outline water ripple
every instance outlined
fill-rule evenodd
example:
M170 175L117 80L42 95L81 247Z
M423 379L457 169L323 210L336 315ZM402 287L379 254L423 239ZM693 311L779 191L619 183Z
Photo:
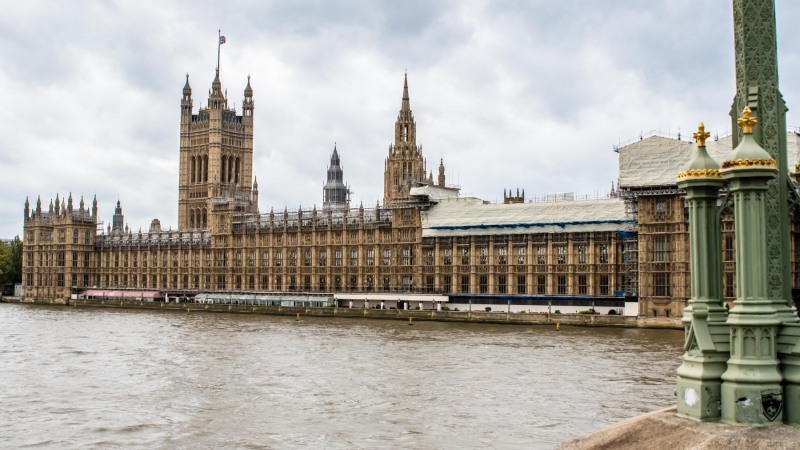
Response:
M560 332L544 327L415 322L414 328L401 321L302 318L213 314L55 308L0 304L0 320L6 333L0 344L0 418L0 441L10 448L323 448L332 449L385 448L453 449L468 448L545 448L616 421L673 404L674 379L682 347L681 331L563 327Z

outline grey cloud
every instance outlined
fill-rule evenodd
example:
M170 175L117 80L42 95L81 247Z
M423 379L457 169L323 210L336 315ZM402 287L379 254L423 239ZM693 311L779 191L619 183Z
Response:
M558 191L605 192L618 175L612 145L652 129L689 132L703 119L711 131L723 132L730 126L727 114L734 92L731 11L729 2L553 1L435 1L391 2L321 1L205 1L194 2L191 8L166 2L89 2L78 7L70 3L19 2L8 6L0 20L0 86L6 107L0 110L0 168L9 176L0 196L0 238L20 234L23 198L42 195L45 206L55 193L91 196L97 193L102 218L109 220L118 196L133 229L146 228L155 216L166 226L176 225L179 101L185 73L190 72L196 110L206 100L216 62L216 34L219 27L229 40L222 48L222 80L231 104L240 105L247 74L251 75L256 100L255 171L259 180L262 209L319 205L322 183L333 144L336 140L355 201L370 205L382 197L383 167L401 97L403 69L408 69L412 104L418 123L418 138L432 171L443 156L450 182L460 183L466 193L497 200L505 188L524 188L529 196ZM795 112L800 96L797 84L800 62L793 49L800 6L785 0L777 2L781 88L790 107L789 124L800 124Z

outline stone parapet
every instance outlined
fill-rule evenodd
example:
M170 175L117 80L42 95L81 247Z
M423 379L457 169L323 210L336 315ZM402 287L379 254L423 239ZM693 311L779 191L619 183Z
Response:
M633 418L561 444L554 448L561 450L607 449L652 450L666 449L723 450L735 449L764 450L784 450L796 449L800 438L800 428L784 425L772 427L729 425L718 422L702 422L681 418L676 415L676 408L673 407Z

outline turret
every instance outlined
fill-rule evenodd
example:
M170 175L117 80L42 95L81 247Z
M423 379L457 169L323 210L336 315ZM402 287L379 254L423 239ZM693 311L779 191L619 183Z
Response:
M254 181L252 189L251 201L254 206L254 210L258 209L257 204L258 206L258 198L259 194L258 187L257 177L254 177Z
M440 164L438 170L438 186L441 187L445 187L445 168L443 164L443 159L440 159Z
M97 201L96 196L95 194L93 201L92 212L92 216L95 223L97 222L98 210L97 205Z
M525 201L524 188L521 195L518 187L516 190L516 196L510 188L507 192L504 188L504 198L503 200L504 204L513 204L524 203Z
M250 83L250 77L248 74L247 80L247 84L244 91L243 112L243 116L247 118L252 118L254 109L253 92Z
M191 114L193 105L192 96L192 91L189 82L189 75L187 72L186 77L186 81L183 90L183 94L181 102L182 121L186 121L188 122L191 118Z
M217 68L215 73L215 77L213 81L211 90L209 94L208 107L211 109L221 109L225 106L226 100L221 88L221 83L219 75L219 69Z
M70 192L68 199L66 210L69 215L71 215L73 211L73 201L71 193Z
M26 197L24 208L24 216L26 220L29 218L30 214L30 207L28 197Z
M40 196L37 196L37 200L35 213L37 216L41 216L41 200Z
M55 199L55 201L54 210L50 212L53 213L57 216L60 214L59 195L57 192Z

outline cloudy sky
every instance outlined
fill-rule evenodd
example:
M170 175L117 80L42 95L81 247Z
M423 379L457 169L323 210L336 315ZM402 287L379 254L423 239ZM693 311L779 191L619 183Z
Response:
M196 109L206 102L216 63L218 28L228 40L222 47L221 78L230 102L240 110L246 78L250 74L256 104L254 169L259 181L261 210L319 206L326 166L336 141L355 204L374 205L382 196L383 168L401 99L404 70L408 70L411 103L417 122L417 134L430 170L444 157L448 182L461 185L463 194L499 201L504 188L524 188L528 196L568 191L580 194L606 193L619 172L612 147L655 129L688 137L701 119L713 133L725 134L729 128L728 112L734 92L732 12L729 0L473 1L198 1L182 3L163 1L5 1L0 21L0 92L2 96L0 144L0 238L21 234L23 201L41 195L45 209L56 193L98 198L101 218L108 224L118 197L132 229L147 228L154 217L170 227L177 225L179 105L185 74L189 73ZM790 108L800 108L800 57L791 44L799 42L800 3L788 0L777 1L781 89ZM788 125L800 125L800 116L793 109L788 116Z

